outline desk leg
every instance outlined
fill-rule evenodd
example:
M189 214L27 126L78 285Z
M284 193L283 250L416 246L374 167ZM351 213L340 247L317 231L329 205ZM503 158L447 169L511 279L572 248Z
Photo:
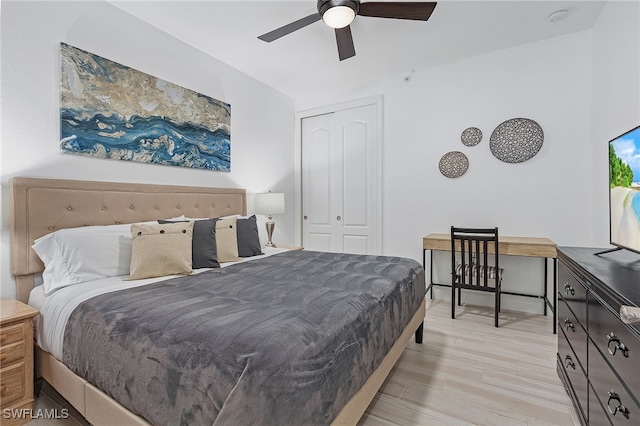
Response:
M553 258L553 296L552 294L553 300L553 333L557 335L557 277L557 258Z
M431 290L430 291L430 299L433 299L433 288L434 284L433 279L433 253L430 249L430 267L429 280L429 284L427 288L427 291ZM427 250L423 248L423 268L425 267L426 263L426 254Z
M544 266L544 297L543 301L544 309L544 315L547 316L547 310L548 292L547 287L548 289L548 258L543 258Z

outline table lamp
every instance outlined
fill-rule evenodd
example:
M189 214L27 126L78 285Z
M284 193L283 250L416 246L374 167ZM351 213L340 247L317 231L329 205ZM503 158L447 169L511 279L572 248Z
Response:
M255 209L257 214L267 215L268 219L265 225L267 231L268 241L266 244L267 247L276 247L272 241L272 236L275 225L272 219L272 215L281 214L285 214L285 204L284 193L275 193L270 192L264 193L256 194L255 203Z

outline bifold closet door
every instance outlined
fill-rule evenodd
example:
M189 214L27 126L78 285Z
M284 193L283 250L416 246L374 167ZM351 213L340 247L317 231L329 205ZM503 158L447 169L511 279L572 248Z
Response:
M348 109L302 119L302 182L303 246L308 250L369 254L380 253L378 227L380 216L377 207L380 195L378 179L378 154L377 114L375 105L367 105Z

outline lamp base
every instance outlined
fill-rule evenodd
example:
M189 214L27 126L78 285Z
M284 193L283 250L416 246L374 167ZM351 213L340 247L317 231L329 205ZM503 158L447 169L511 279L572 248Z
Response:
M265 224L267 232L268 240L268 241L265 246L268 247L276 248L276 246L272 241L272 235L275 227L275 223L272 220L272 216L270 215L269 214L267 222Z

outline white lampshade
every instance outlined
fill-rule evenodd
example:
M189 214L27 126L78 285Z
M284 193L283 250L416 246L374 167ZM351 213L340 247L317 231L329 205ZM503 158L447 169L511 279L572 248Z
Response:
M356 15L355 11L351 8L347 6L335 6L328 9L322 16L323 21L330 27L338 29L339 28L343 28L349 25L354 19Z
M285 202L284 193L270 193L264 193L256 194L255 199L255 212L258 214L270 215L285 214Z

